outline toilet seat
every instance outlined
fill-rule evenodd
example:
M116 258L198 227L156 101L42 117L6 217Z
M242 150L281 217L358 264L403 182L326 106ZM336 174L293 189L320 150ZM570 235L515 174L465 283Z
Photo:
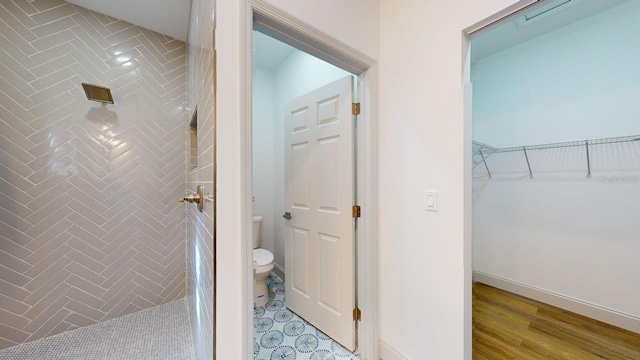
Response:
M273 263L274 259L274 258L273 254L269 251L264 249L254 249L253 252L253 261L257 263L255 264L259 267L263 267Z

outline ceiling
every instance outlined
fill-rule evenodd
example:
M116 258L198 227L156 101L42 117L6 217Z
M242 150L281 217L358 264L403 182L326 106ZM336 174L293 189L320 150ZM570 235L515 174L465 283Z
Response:
M281 63L295 51L300 51L292 47L275 39L257 31L253 31L253 65L259 67L272 71L277 70Z
M472 63L480 59L508 48L556 30L629 1L630 0L556 0L547 2L538 12L532 11L473 39L472 44ZM536 16L537 12L541 14Z
M69 2L106 15L170 36L183 41L187 41L187 35L191 4L191 0L111 0L107 1L103 0L66 0Z
M518 44L558 29L628 1L624 0L556 0L551 3L551 10L531 21L526 21L523 16L474 39L473 41L472 62ZM187 41L191 0L66 0L71 3L147 28L183 41ZM274 70L287 57L296 49L258 32L254 32L254 53L256 58L254 64L270 70ZM554 9L553 3L565 4Z
M108 1L100 0L65 0L71 3L111 16L183 41L187 40L191 2L191 0L112 0ZM259 32L254 31L254 42L253 47L254 65L270 70L275 71L282 62L295 51L299 51L294 48Z

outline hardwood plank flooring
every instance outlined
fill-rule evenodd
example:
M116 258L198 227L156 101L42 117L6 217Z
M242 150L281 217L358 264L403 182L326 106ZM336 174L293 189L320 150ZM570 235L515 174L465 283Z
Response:
M480 283L473 283L473 360L492 360L509 359L526 360L551 359L600 360L604 359L613 360L623 359L640 360L640 335L617 327L502 290Z

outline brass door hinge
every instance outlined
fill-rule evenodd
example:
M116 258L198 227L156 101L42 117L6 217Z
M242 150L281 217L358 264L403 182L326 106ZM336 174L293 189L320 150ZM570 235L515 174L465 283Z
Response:
M361 321L361 310L358 308L354 308L353 311L353 320L356 321Z
M360 103L352 103L352 115L360 115Z
M361 210L360 206L356 205L355 204L352 208L352 217L355 218L360 218L361 216Z

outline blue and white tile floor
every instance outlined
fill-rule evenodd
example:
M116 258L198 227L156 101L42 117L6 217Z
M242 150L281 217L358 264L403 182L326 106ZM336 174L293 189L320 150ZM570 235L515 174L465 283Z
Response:
M285 289L284 282L272 272L267 278L267 283L269 290L269 301L265 307L254 309L254 359L261 360L366 360L356 354L351 353L336 342L293 313L285 307Z

